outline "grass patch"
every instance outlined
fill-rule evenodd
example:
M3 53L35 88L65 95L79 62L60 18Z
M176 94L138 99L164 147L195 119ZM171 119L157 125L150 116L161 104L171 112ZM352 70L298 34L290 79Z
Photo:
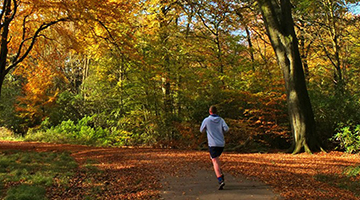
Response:
M25 184L17 186L11 188L7 191L7 195L5 198L5 200L40 200L46 199L45 197L46 191L43 187L32 185L28 185Z
M331 185L342 189L348 190L352 192L357 196L360 196L360 183L359 178L360 170L360 166L351 166L353 167L349 167L345 168L342 174L336 174L332 175L324 174L319 174L314 177L317 180Z
M65 187L69 180L74 174L78 166L75 160L70 155L68 152L57 153L49 152L34 152L12 151L4 151L0 153L0 189L3 199L46 199L45 188L54 184L54 177L61 181L61 186Z

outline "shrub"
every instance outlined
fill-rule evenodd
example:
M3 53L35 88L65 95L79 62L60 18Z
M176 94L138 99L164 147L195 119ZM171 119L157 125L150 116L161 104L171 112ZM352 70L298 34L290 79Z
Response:
M25 138L26 141L35 141L55 143L66 143L86 145L97 146L119 146L128 145L132 143L131 138L131 133L123 130L120 130L114 127L109 129L100 127L94 125L93 120L95 116L89 117L89 116L83 118L77 122L70 120L64 121L60 124L56 126L48 127L48 119L44 120L39 129L33 129L29 131Z
M16 134L12 131L11 130L4 127L0 127L0 139L10 141L21 141L22 139L19 134Z
M336 134L331 138L331 140L338 143L337 149L338 148L345 150L345 152L350 153L355 153L359 151L360 143L360 124L358 125L349 124L349 125L340 124Z
M316 84L310 86L315 87L313 90L309 90L310 97L312 102L313 109L317 126L316 128L319 135L323 141L327 141L339 132L342 132L341 128L344 128L344 124L346 124L349 122L356 122L360 121L360 105L358 100L359 96L355 94L350 91L346 91L342 94L337 93L334 89L326 88L318 89L314 89L319 86ZM333 144L324 143L325 147L332 149L334 148Z

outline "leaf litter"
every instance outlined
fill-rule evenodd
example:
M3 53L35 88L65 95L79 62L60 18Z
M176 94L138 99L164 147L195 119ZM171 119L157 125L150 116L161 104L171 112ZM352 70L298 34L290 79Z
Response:
M55 152L69 151L79 164L79 169L66 188L60 188L54 185L47 189L47 195L51 199L159 199L162 188L161 181L166 175L178 177L185 176L190 176L200 169L211 169L211 164L208 153L203 151L164 149L140 148L103 148L72 145L18 142L10 142L0 141L0 150L6 150L10 149ZM272 187L275 193L279 193L284 199L360 199L354 193L347 189L316 179L317 176L334 177L341 177L346 168L360 165L360 156L337 152L322 153L312 154L300 154L294 155L282 153L251 154L225 153L221 156L224 172L240 177L244 176L261 181Z

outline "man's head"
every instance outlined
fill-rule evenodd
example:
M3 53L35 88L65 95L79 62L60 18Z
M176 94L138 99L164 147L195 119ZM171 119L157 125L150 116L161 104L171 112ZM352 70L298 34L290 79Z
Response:
M212 114L217 114L217 110L216 106L211 106L209 109L209 113Z

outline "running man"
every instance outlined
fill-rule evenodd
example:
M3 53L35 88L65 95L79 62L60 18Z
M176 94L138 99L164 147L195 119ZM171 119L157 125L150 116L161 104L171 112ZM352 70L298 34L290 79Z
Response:
M221 170L220 162L219 158L222 153L224 149L225 144L224 135L225 132L228 132L229 128L226 123L222 118L217 115L217 109L214 105L209 108L209 116L203 120L200 130L201 133L207 133L207 137L210 155L213 165L216 176L218 180L219 186L218 190L222 190L225 185L224 178L224 176Z

